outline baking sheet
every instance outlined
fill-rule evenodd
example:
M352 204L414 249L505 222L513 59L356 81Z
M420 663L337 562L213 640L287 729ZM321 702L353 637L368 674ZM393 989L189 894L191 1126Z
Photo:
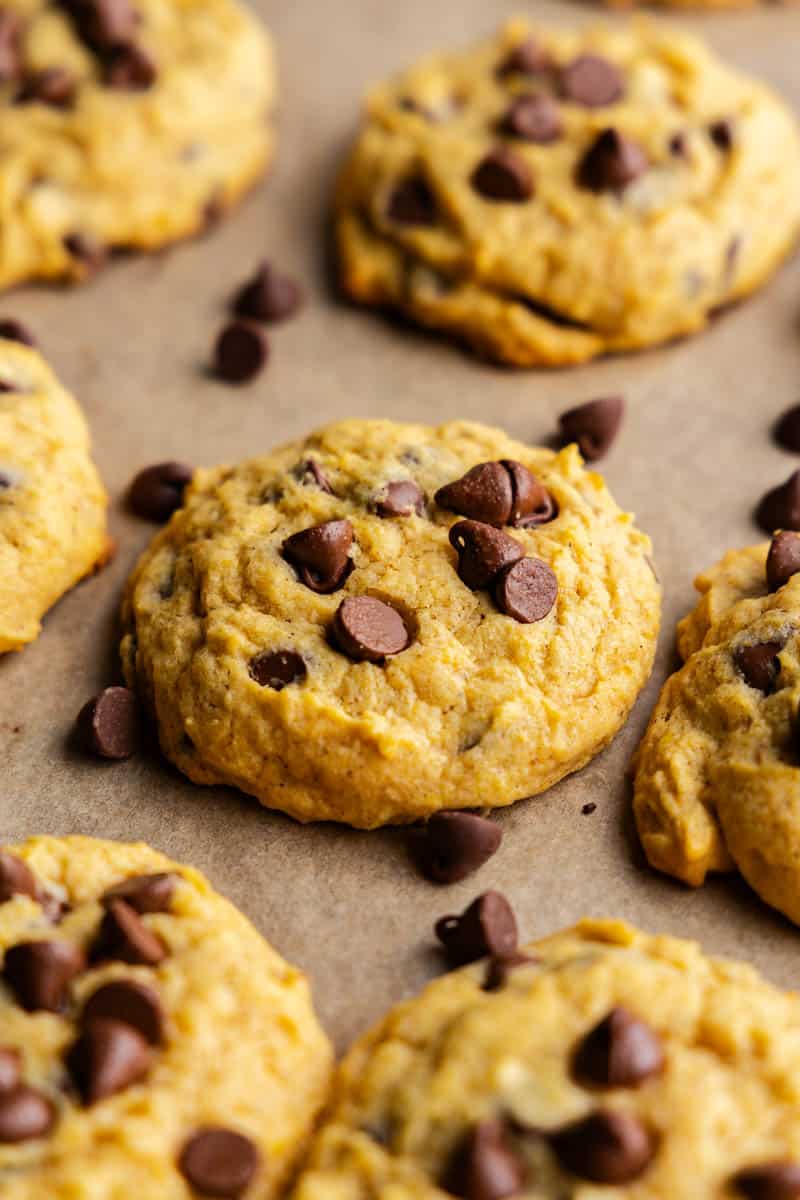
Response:
M0 298L0 313L29 322L52 364L81 400L92 424L96 458L112 497L111 528L121 547L111 568L77 588L52 611L37 644L0 660L0 843L42 832L143 840L204 870L282 952L311 972L320 1015L340 1048L391 1005L441 969L430 932L436 916L460 909L482 889L498 887L513 900L525 935L542 935L585 914L620 916L649 928L700 939L711 952L747 957L778 983L796 985L800 932L761 903L735 875L692 892L645 868L632 827L626 768L662 680L674 661L674 622L692 602L691 578L728 548L758 539L750 515L753 502L800 463L771 443L767 431L776 414L800 399L800 259L795 258L758 297L721 317L706 335L671 347L576 369L520 373L482 365L450 345L338 302L329 284L326 248L327 204L333 173L355 128L363 87L426 52L477 38L526 5L475 0L344 0L333 8L308 0L279 4L260 4L277 40L282 74L281 138L274 176L212 235L155 257L120 260L83 290L24 289ZM497 815L505 836L500 851L476 876L444 890L422 880L409 863L403 832L360 833L332 826L301 827L230 790L194 788L151 750L127 763L108 766L86 758L68 744L74 717L85 700L116 676L116 611L125 576L153 528L125 513L122 494L138 467L173 457L201 464L238 460L336 418L355 415L436 422L460 416L503 425L515 438L535 442L553 433L559 410L610 390L625 393L629 412L620 437L602 466L615 496L654 538L656 562L665 587L665 616L655 673L624 732L591 766L546 794ZM230 293L265 254L302 278L311 298L300 318L274 330L272 364L255 384L238 390L218 383L204 369ZM679 18L731 59L772 81L800 107L800 9L767 5L753 12ZM586 4L542 3L526 7L540 21L585 22L595 15Z

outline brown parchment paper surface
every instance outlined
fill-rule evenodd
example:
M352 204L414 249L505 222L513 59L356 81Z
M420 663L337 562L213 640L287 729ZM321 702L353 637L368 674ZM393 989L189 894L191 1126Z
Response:
M721 317L707 334L668 348L564 371L514 372L483 365L450 345L338 302L329 285L325 235L331 179L355 127L364 87L429 51L469 42L518 10L559 24L597 19L589 5L468 0L343 0L338 4L260 2L276 39L281 67L280 145L273 176L212 234L159 256L123 259L82 290L26 288L0 298L0 313L30 322L53 366L81 401L91 422L96 458L112 497L111 528L121 547L111 568L77 588L50 613L37 644L0 660L0 843L43 832L145 840L178 859L192 862L241 907L279 950L311 972L320 1015L340 1048L386 1009L442 968L432 947L431 924L491 886L512 898L525 936L540 936L585 914L620 916L648 928L700 939L714 953L746 957L779 983L797 986L800 932L762 904L734 875L691 892L644 867L631 823L627 766L659 687L674 661L674 623L692 602L692 577L728 548L759 539L749 512L764 489L784 479L800 462L771 444L768 430L777 413L800 399L800 259L796 258L756 298ZM408 860L403 832L360 833L329 826L302 827L230 790L193 787L150 750L125 764L105 765L83 757L67 744L73 718L87 697L116 677L116 616L123 579L154 529L126 513L121 497L135 469L170 457L206 465L250 456L332 419L354 415L436 422L458 416L503 425L514 437L535 443L553 433L557 414L569 405L612 390L625 393L629 412L621 435L602 466L615 496L651 535L665 592L664 622L655 674L622 735L592 765L543 796L499 813L503 846L479 874L451 888L437 888L418 877ZM264 254L301 277L310 299L300 318L274 330L269 369L248 388L227 388L203 371L230 292ZM770 80L800 109L800 8L765 5L750 12L661 18L693 28L730 59Z

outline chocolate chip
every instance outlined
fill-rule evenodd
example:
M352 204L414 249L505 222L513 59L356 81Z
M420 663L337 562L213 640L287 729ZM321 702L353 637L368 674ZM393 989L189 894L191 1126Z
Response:
M418 484L412 480L398 480L388 482L377 493L374 500L375 511L382 518L401 517L407 517L413 514L423 515L425 507L425 496Z
M265 651L254 657L249 664L249 674L256 683L263 687L269 687L279 692L288 685L301 682L306 678L307 672L306 664L299 653L289 650L281 651Z
M526 557L506 568L499 574L494 586L494 599L501 612L521 623L535 623L545 618L554 606L558 593L557 579L551 568L541 560Z
M56 1108L49 1099L39 1091L24 1085L20 1085L10 1092L0 1093L0 1144L15 1144L42 1137L49 1132L56 1120Z
M325 522L298 532L285 539L282 545L282 555L295 569L301 582L310 589L320 594L329 594L341 588L353 569L349 553L353 543L353 527L347 519L342 519Z
M9 948L5 956L3 971L4 980L15 995L19 1004L29 1012L40 1011L59 1012L64 1005L70 981L87 968L84 953L76 945L63 941L50 941L38 940L19 943Z
M797 470L782 484L765 494L756 509L755 518L760 527L770 535L776 530L800 530L800 470Z
M740 1171L732 1180L735 1191L749 1200L800 1200L800 1165L786 1161L766 1164Z
M518 933L516 919L509 903L503 895L495 891L488 891L471 903L462 914L443 917L436 923L435 932L442 945L449 964L453 966L461 966L487 956L507 957L516 953L518 941Z
M573 1071L578 1081L586 1085L606 1088L635 1087L651 1077L660 1073L664 1064L663 1050L659 1038L647 1024L622 1007L616 1007L585 1036L576 1049L573 1064Z
M459 479L438 489L434 497L437 505L473 520L500 527L508 522L511 514L514 496L511 475L501 462L485 462L475 466Z
M686 131L679 131L672 135L668 142L668 148L670 155L676 158L685 159L689 158L689 140Z
M63 243L66 251L81 264L85 276L91 276L101 269L107 259L107 252L104 246L92 235L75 232L64 236Z
M540 960L522 953L514 953L509 955L496 955L491 957L488 963L485 979L482 985L482 991L491 992L500 990L506 985L509 975L516 969L534 964Z
M498 66L496 73L500 79L512 74L519 74L529 76L536 76L548 73L552 67L552 60L545 48L531 36L512 49Z
M214 368L218 377L226 382L238 384L249 382L262 370L269 358L269 345L263 332L254 324L238 320L227 325L221 332L217 339L214 350Z
M65 68L51 67L27 76L14 102L21 104L35 102L58 108L68 108L74 99L77 83L73 74Z
M535 190L532 170L525 159L508 147L498 146L485 155L473 171L471 181L473 188L483 197L492 201L519 203L529 200L534 194Z
M258 1149L249 1138L226 1128L209 1127L199 1130L185 1144L179 1157L179 1169L191 1187L204 1196L219 1197L225 1200L235 1200L243 1194L255 1176L259 1163Z
M411 177L398 183L389 197L387 212L389 219L399 224L415 226L431 226L436 224L438 212L436 198L428 183L420 177Z
M112 899L106 903L106 910L101 922L99 930L91 949L91 958L93 962L112 960L125 962L132 965L156 966L167 957L167 949L160 937L145 924L132 906L122 899Z
M86 703L78 716L77 727L84 747L91 753L105 759L117 761L129 758L136 752L139 742L139 716L136 696L126 687L115 686L107 688Z
M38 901L40 897L40 889L34 874L23 860L7 851L0 851L0 904L9 901L16 895L24 895Z
M499 848L502 838L502 831L495 822L475 814L457 811L443 811L433 815L428 822L419 845L418 861L423 874L431 881L444 884L458 882L478 870Z
M280 273L266 260L260 264L255 273L239 290L234 300L234 310L238 316L265 322L278 322L287 319L295 314L303 303L303 293L298 283L289 276Z
M595 812L597 808L597 804L594 802L588 802L582 806L581 811L582 815L591 815Z
M300 470L300 478L302 483L306 485L312 482L323 491L329 494L334 494L333 489L327 477L316 460L310 458L303 463Z
M766 564L766 575L769 592L775 592L791 578L800 571L800 535L794 532L784 531L774 535L768 554Z
M22 1056L20 1050L12 1047L0 1046L0 1095L13 1090L20 1084L22 1073Z
M104 70L104 83L114 89L132 91L146 90L154 84L157 78L157 66L152 56L136 41L115 48L110 54Z
M795 453L800 453L800 404L790 408L780 417L773 430L773 435L776 441L785 449Z
M726 153L730 152L734 146L735 138L735 127L734 122L730 119L721 119L712 123L708 128L709 135L714 145L720 150Z
M97 989L86 1002L81 1013L81 1024L86 1027L99 1020L109 1020L122 1023L133 1028L151 1045L158 1045L163 1041L164 1029L164 1015L158 994L151 988L137 980L129 979L119 979L106 984Z
M502 122L502 129L512 136L535 143L548 144L560 139L563 131L563 124L558 106L550 97L542 94L531 94L517 97L506 112Z
M513 526L522 528L547 522L557 514L557 507L544 486L524 465L514 460L501 460L501 464L509 474L512 488L512 505L508 520Z
M0 8L0 83L6 83L17 79L22 69L22 61L20 49L20 45L22 30L22 21L20 15L12 9L6 8Z
M769 642L740 647L735 651L734 658L736 666L749 686L768 694L773 690L780 671L780 662L777 656L784 646L781 642L771 641Z
M563 1168L580 1178L603 1184L623 1184L631 1182L640 1177L651 1162L656 1150L656 1140L648 1129L632 1114L599 1110L555 1133L550 1139L552 1147Z
M616 66L601 56L592 54L584 54L579 56L561 70L559 78L559 89L566 100L588 107L603 107L614 103L622 98L625 89L622 74Z
M447 1192L464 1200L502 1200L519 1194L523 1188L524 1176L522 1164L510 1147L503 1122L495 1118L481 1122L469 1130L456 1149L447 1167L441 1186Z
M21 343L30 347L36 347L36 340L31 332L22 323L12 319L4 319L0 321L0 338Z
M129 489L128 498L131 509L139 516L149 520L160 522L168 520L172 513L182 506L185 491L193 476L194 470L191 466L175 461L167 461L144 469L136 475Z
M342 651L353 660L377 663L406 649L412 641L404 619L397 610L385 602L370 596L355 596L344 599L335 615L331 631L334 641Z
M501 570L524 557L524 548L513 538L491 525L473 520L461 520L452 526L449 533L450 543L459 554L458 569L459 578L472 590L479 590L490 586Z
M135 1028L119 1020L98 1019L85 1027L68 1053L67 1066L84 1104L91 1105L123 1090L144 1077L152 1063L152 1052L146 1040Z
M568 410L559 417L560 430L564 442L576 442L585 460L592 463L603 457L612 444L619 430L624 412L624 401L622 396L610 396L592 400Z
M607 128L599 134L578 165L577 180L582 187L596 192L621 191L647 171L649 165L647 155L641 146L633 140L625 137L613 128Z
M156 873L131 876L106 891L103 897L104 904L117 899L123 900L140 914L170 911L176 885L179 877L171 873L161 872Z
M70 13L81 37L95 51L104 51L131 41L135 34L138 21L136 12L128 0L62 0L64 6Z

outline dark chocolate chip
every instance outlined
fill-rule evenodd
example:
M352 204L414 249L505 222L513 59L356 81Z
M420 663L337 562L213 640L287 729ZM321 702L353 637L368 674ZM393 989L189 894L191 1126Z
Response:
M14 895L24 895L38 901L40 897L40 889L34 874L23 860L7 851L0 851L0 904L11 900Z
M229 1129L209 1127L197 1131L183 1147L179 1160L179 1169L191 1187L203 1196L218 1197L224 1200L234 1200L243 1195L255 1176L259 1163L258 1149L249 1138Z
M404 619L395 608L381 600L370 596L355 596L344 599L335 615L332 627L332 636L339 649L353 660L375 663L404 651L410 644L411 638Z
M139 714L136 698L131 690L125 687L113 686L105 689L86 703L77 718L77 726L82 743L89 752L101 758L117 761L129 758L136 752L139 742Z
M789 1161L781 1161L741 1170L732 1180L734 1190L748 1200L800 1200L800 1165Z
M280 322L294 315L302 305L303 293L298 283L292 278L277 271L266 259L260 264L255 273L239 290L234 301L234 310L238 316L265 322Z
M512 502L509 523L516 527L525 527L549 521L555 513L555 505L543 484L522 464L514 460L501 460L501 464L509 474L512 488Z
M214 353L214 368L218 377L226 382L240 384L251 381L265 366L269 357L269 345L265 335L255 324L238 320L228 324L220 333L215 344Z
M776 441L785 449L795 453L800 453L800 404L790 408L780 417L773 430L773 435Z
M105 892L103 899L103 904L118 899L123 900L140 914L170 911L178 876L167 872L159 872L128 877Z
M515 970L535 963L540 960L522 953L515 953L508 955L496 955L491 957L487 965L486 975L481 990L492 992L500 990L506 985L509 975Z
M649 164L645 151L636 141L625 137L612 127L601 132L580 161L577 171L577 180L582 187L596 192L621 191L647 171Z
M112 960L125 962L132 965L156 966L167 957L167 949L160 937L149 928L130 904L120 899L112 899L106 902L106 909L96 937L91 949L91 958L93 962Z
M526 557L506 568L500 573L494 585L494 599L501 612L521 623L535 623L545 618L554 606L558 593L557 579L551 568L541 560Z
M0 1144L15 1144L42 1137L49 1132L56 1120L55 1106L44 1094L28 1086L20 1085L10 1092L0 1093Z
M546 49L531 36L511 50L498 66L496 73L500 79L513 74L520 74L526 76L536 76L548 74L552 68L552 60Z
M50 941L38 940L15 944L6 951L2 975L21 1006L29 1012L39 1011L60 1012L65 1002L69 985L76 976L86 969L85 955L76 945L63 941Z
M17 342L32 347L36 347L36 340L33 335L26 326L14 319L4 319L0 321L0 338Z
M522 203L532 198L535 192L533 172L526 160L509 147L499 146L488 152L475 168L471 177L472 187L485 199L497 202Z
M520 95L514 100L504 116L502 123L502 130L517 138L540 144L549 144L559 139L563 131L563 124L558 106L552 98L542 94Z
M15 103L21 104L30 103L39 103L58 108L68 108L74 99L77 83L73 74L65 68L51 67L34 73L26 77L15 99Z
M164 1029L164 1016L159 996L155 990L134 979L118 979L101 986L86 1001L81 1014L81 1025L87 1027L97 1020L109 1020L123 1023L133 1028L151 1045L158 1045L163 1041Z
M584 1085L606 1088L635 1087L663 1070L664 1056L660 1039L648 1025L623 1007L616 1007L587 1034L578 1045L573 1062L573 1071L577 1080Z
M601 56L592 54L582 54L561 70L559 80L561 94L569 101L588 107L603 107L614 103L622 98L625 89L622 74L616 66Z
M594 802L587 802L582 806L581 811L582 815L591 815L595 812L597 808L597 804Z
M550 1139L552 1147L563 1168L578 1177L598 1183L619 1185L632 1182L642 1175L653 1159L657 1146L655 1137L638 1118L631 1114L599 1110L553 1134Z
M93 235L76 232L64 236L63 242L65 249L74 259L80 263L84 274L88 276L95 274L105 264L107 257L107 250Z
M128 0L62 0L63 5L71 15L81 37L94 51L107 51L131 41L135 34L138 21L137 13Z
M783 643L771 641L769 642L740 647L735 651L734 658L736 666L749 686L766 694L773 690L780 672L780 662L778 656L783 647Z
M458 576L472 591L490 587L501 570L524 557L524 548L518 541L491 525L473 520L462 520L455 523L449 531L449 541L459 555Z
M303 463L300 469L300 476L301 482L305 485L312 483L328 494L334 494L333 489L327 477L318 463L315 459L311 458Z
M0 83L5 83L17 80L22 70L21 42L22 28L22 21L19 13L12 9L3 7L0 11Z
M91 1105L123 1090L142 1079L152 1063L152 1052L145 1038L133 1027L119 1020L98 1019L85 1027L67 1055L67 1066L84 1104Z
M561 435L564 442L576 442L585 460L589 462L597 461L605 455L616 437L622 421L624 410L624 401L622 396L610 396L592 400L568 410L559 417Z
M256 683L263 687L268 687L279 692L288 685L301 682L307 677L307 667L301 655L293 650L284 650L280 651L265 651L255 656L249 663L249 674Z
M459 479L438 489L435 495L435 501L441 507L470 519L499 527L507 523L510 519L514 502L513 482L510 472L499 462L485 462L475 466Z
M387 212L389 219L399 224L415 226L430 226L435 225L438 213L436 198L428 183L420 177L410 177L397 184L389 197Z
M523 1165L510 1147L504 1123L496 1118L481 1122L469 1130L455 1150L445 1172L441 1186L445 1191L464 1200L500 1200L518 1195L522 1191L524 1180Z
M720 150L726 153L731 151L734 145L735 139L735 127L734 122L730 119L721 119L712 123L708 128L709 135L714 145Z
M689 142L688 135L683 131L679 131L672 135L669 140L668 145L669 152L674 158L687 159L689 156Z
M312 590L320 594L329 594L341 588L351 572L353 565L349 555L353 542L353 527L346 518L325 522L298 532L285 539L282 545L282 555L295 569L301 582Z
M14 1047L0 1046L0 1095L13 1090L20 1084L22 1076L22 1055L20 1050Z
M129 489L128 498L131 509L139 516L149 520L160 522L168 520L172 513L182 506L186 488L193 478L194 470L191 466L175 461L167 461L144 469L136 475Z
M158 73L156 64L152 56L137 42L133 41L127 44L116 47L109 56L104 71L104 81L109 88L131 91L139 91L148 89L155 83Z
M414 514L423 515L425 507L425 496L418 484L412 480L398 480L389 482L382 487L375 496L374 503L376 513L382 518L401 517L407 517Z
M435 813L427 823L419 845L418 861L423 874L433 882L447 884L460 881L476 871L493 856L499 847L502 839L502 831L495 822L475 814L452 810Z
M784 531L774 535L768 553L766 564L766 578L770 592L775 592L791 578L800 571L800 535L794 532Z
M442 944L449 964L456 967L467 964L487 956L509 957L517 952L518 934L516 919L509 903L503 895L495 891L487 891L470 904L461 915L446 916L440 919L435 926L436 935Z
M797 470L782 484L766 493L758 505L755 514L755 518L760 527L770 535L778 529L800 531L800 470Z

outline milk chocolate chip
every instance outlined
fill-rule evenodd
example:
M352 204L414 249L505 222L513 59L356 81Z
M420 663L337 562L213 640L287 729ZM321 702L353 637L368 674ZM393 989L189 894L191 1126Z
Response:
M516 919L509 903L503 895L495 891L488 891L471 903L462 914L442 917L436 924L435 933L442 944L449 964L455 967L467 964L489 955L507 957L517 952L518 934Z

